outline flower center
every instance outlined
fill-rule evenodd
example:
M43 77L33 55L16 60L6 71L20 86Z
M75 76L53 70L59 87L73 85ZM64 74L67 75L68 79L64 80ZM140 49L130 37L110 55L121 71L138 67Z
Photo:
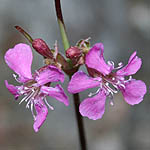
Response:
M99 73L98 74L94 72L94 76L96 81L99 81L99 87L96 92L92 93L88 93L90 94L88 96L90 97L96 95L102 88L105 92L106 96L108 96L110 101L110 105L114 105L114 103L113 98L114 94L118 93L121 89L125 89L125 83L130 81L132 80L132 76L129 77L129 79L125 80L125 78L121 76L117 76L115 72L111 72L110 74L104 76L103 74ZM121 63L118 64L118 68L117 66L115 69L114 64L112 61L109 61L108 63L111 67L112 65L113 71L119 69L124 65Z

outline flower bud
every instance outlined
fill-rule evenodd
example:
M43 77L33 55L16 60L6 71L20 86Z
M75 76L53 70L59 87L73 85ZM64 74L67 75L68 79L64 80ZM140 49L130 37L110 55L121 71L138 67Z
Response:
M71 59L78 58L81 56L82 52L79 48L75 47L70 47L70 48L66 50L66 57Z
M50 58L53 58L53 55L50 49L46 43L44 42L46 41L42 41L44 40L37 38L39 39L34 39L32 43L32 47L40 54L43 56Z

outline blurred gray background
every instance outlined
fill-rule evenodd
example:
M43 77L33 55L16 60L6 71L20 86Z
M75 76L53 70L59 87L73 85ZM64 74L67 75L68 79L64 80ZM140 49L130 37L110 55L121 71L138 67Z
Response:
M30 110L25 108L25 103L18 105L19 102L14 100L13 96L9 93L4 84L4 80L7 79L11 83L16 85L17 84L12 76L13 71L11 71L5 63L3 57L7 50L19 42L27 43L26 39L13 27L18 24L31 34L33 38L42 38L52 47L55 41L58 40L60 51L63 51L60 35L56 19L53 0L0 0L0 78L0 150L79 150L78 135L76 126L74 110L71 96L68 92L67 94L70 98L70 106L66 107L62 104L50 98L47 100L55 107L54 111L49 110L49 114L46 121L43 125L38 133L35 133L32 127L33 123L33 119ZM134 50L137 50L138 56L142 58L143 64L141 70L133 78L144 80L148 88L150 84L150 62L149 58L150 54L150 0L74 0L62 0L62 5L64 17L69 38L72 45L73 45L80 39L90 37L92 37L91 44L98 42L103 42L105 47L105 56L106 60L113 60L116 64L122 61L126 64L130 56ZM95 121L84 118L87 141L89 150L150 150L150 101L149 92L144 98L144 101L138 105L132 107L125 103L121 94L117 94L114 98L115 104L112 108L107 101L106 107L106 111L102 119ZM32 69L36 69L43 65L42 57L36 53L34 53L34 59ZM85 99L90 91L85 91L80 94L81 100ZM67 78L63 86L66 90Z

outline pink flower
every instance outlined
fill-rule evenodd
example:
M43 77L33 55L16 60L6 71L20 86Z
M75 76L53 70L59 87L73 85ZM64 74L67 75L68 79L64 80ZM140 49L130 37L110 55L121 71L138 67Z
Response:
M69 104L68 98L65 94L62 88L58 83L55 87L50 87L50 83L59 81L63 82L64 80L64 76L63 72L54 66L49 65L43 67L38 70L32 75L31 72L31 68L32 60L33 58L31 49L28 45L24 44L18 44L13 48L8 50L5 55L5 60L7 64L14 72L18 74L19 77L15 79L19 82L23 84L19 86L15 86L8 83L6 79L5 84L8 89L15 97L16 100L20 96L26 96L20 101L20 105L23 101L27 102L26 107L31 109L32 114L34 118L34 123L33 127L35 131L36 132L37 132L46 119L48 112L47 106L51 109L53 110L53 106L49 105L46 99L46 96L50 96L65 104L67 107ZM36 112L36 116L34 113L34 108Z
M114 67L114 63L112 61L108 61L108 65L105 61L103 55L104 51L104 47L102 43L96 43L90 50L87 54L85 59L85 63L90 76L87 76L84 72L80 71L76 73L73 75L68 87L68 91L71 93L77 93L87 89L90 88L98 87L97 91L95 93L91 93L89 94L89 98L85 99L80 105L79 110L82 116L85 116L89 118L94 120L99 119L103 116L105 109L105 105L106 97L109 97L111 101L110 102L113 106L113 97L114 93L119 93L117 92L121 91L123 95L125 100L128 104L133 105L140 103L143 99L144 96L146 92L146 87L145 83L140 80L138 80L132 79L132 75L136 73L140 68L142 63L141 59L137 56L135 51L130 57L127 65L124 68L122 63L119 63L117 68ZM129 79L126 80L126 76L129 76Z

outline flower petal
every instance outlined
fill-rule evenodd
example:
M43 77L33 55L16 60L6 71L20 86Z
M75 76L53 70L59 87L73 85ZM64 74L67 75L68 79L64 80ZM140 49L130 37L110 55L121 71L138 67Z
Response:
M25 82L30 79L32 79L31 69L32 59L33 59L31 47L26 44L20 43L21 44L17 44L14 48L8 50L6 53L4 57L5 59L5 61L9 67L19 75L20 79L18 79L22 82Z
M143 99L144 95L145 95L147 90L146 91L146 86L144 82L140 80L133 80L131 81L126 83L125 85L125 89L121 90L125 100L128 104L133 105L140 103Z
M107 65L104 59L103 55L104 51L104 47L102 43L98 43L94 45L89 51L86 56L85 62L86 64L89 68L92 68L98 71L104 75L108 75L112 70L112 66Z
M96 87L100 85L100 81L96 80L98 81L94 80L96 78L88 77L84 72L80 71L79 71L75 73L72 77L69 83L68 87L68 91L71 93L78 93L89 88L91 88Z
M122 76L126 76L134 74L141 68L142 61L141 58L140 59L137 55L136 57L136 50L130 57L127 65L121 69L116 72L116 74Z
M7 80L5 80L5 85L9 91L10 93L14 95L16 100L17 100L20 95L18 92L18 91L17 87L11 84L10 83L9 85Z
M37 97L34 101L34 106L36 111L36 115L35 120L33 126L33 127L36 133L37 132L39 131L39 129L46 119L46 118L48 114L48 110L45 104L42 99L44 97L41 96Z
M41 86L39 85L43 85L50 82L57 82L59 81L64 82L64 76L63 72L56 67L51 65L47 66L43 68L40 69L42 70L37 71L37 76L35 77L35 81L36 80L38 85Z
M69 105L69 100L67 96L64 92L64 91L60 85L58 83L58 86L57 84L55 88L52 87L42 86L40 90L41 90L41 92L45 94L54 98L63 103L67 106Z
M103 115L105 111L105 107L106 95L104 91L102 89L97 95L91 98L89 98L85 99L81 104L80 103L79 110L82 116L85 116L89 118L90 119L96 120L102 118Z

